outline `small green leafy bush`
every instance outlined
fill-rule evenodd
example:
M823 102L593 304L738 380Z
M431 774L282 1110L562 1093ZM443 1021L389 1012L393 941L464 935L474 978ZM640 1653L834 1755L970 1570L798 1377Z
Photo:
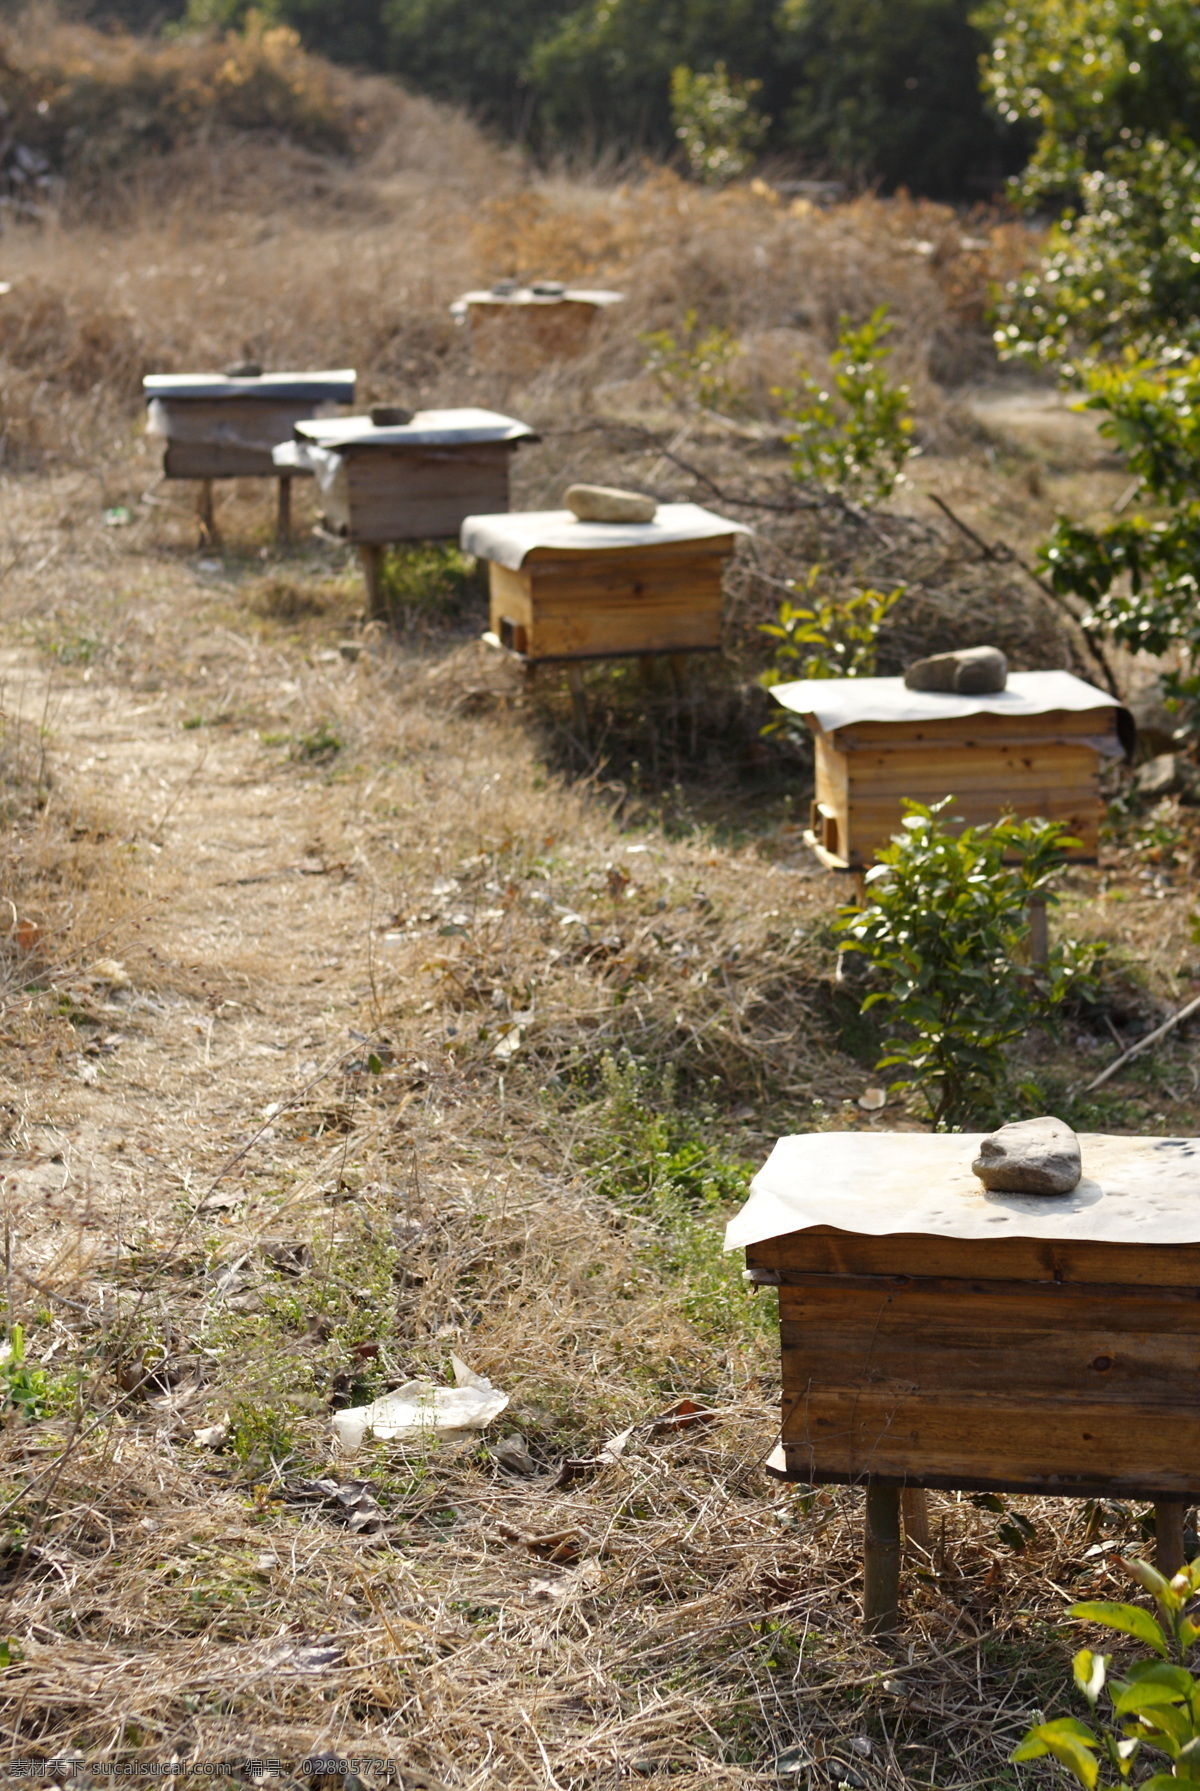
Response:
M1140 1781L1141 1791L1178 1791L1180 1780L1190 1784L1200 1779L1200 1685L1182 1662L1200 1637L1200 1628L1186 1613L1187 1605L1200 1589L1200 1559L1185 1567L1169 1581L1146 1562L1126 1559L1121 1565L1153 1596L1159 1612L1157 1621L1146 1609L1126 1603L1101 1601L1076 1603L1069 1612L1073 1618L1107 1627L1149 1646L1153 1658L1139 1660L1119 1677L1109 1677L1110 1657L1082 1649L1073 1657L1074 1684L1097 1715L1101 1694L1106 1694L1113 1716L1097 1729L1070 1716L1032 1726L1010 1758L1018 1763L1050 1756L1067 1770L1089 1791L1096 1791L1103 1764L1116 1775L1115 1784L1128 1780L1143 1747L1166 1757L1171 1771L1159 1771Z
M742 351L735 331L714 324L702 329L695 309L687 309L680 334L667 330L644 333L639 340L648 353L643 367L653 375L667 399L674 403L710 412L729 412L736 406L736 396L728 371Z
M673 69L670 80L671 117L676 138L682 145L692 177L715 186L740 177L751 165L771 123L752 103L763 85L760 80L731 77L724 61L718 61L711 72L698 72L682 64Z
M436 542L423 542L391 550L383 558L380 581L383 600L389 613L396 616L421 614L431 618L450 618L462 613L481 592L477 562L454 546Z
M773 652L773 662L761 679L767 687L786 680L870 676L875 670L879 635L891 611L907 587L901 585L886 593L869 587L852 593L821 588L821 568L813 565L799 591L806 601L796 602L787 597L780 605L777 622L760 624L760 631L777 643Z
M787 430L784 438L793 449L792 470L797 481L813 483L861 504L881 503L890 496L913 449L908 385L892 384L884 366L891 353L884 340L893 327L881 306L858 328L843 316L836 348L831 357L833 393L823 389L810 375L802 374L800 389L777 393Z
M878 1068L900 1067L904 1072L892 1087L919 1092L935 1125L946 1128L994 1117L1009 1080L1005 1048L1083 985L1099 954L1099 947L1059 941L1044 966L1027 963L1029 895L1045 891L1074 842L1062 823L1006 817L990 826L953 828L942 819L952 797L930 807L906 801L903 831L879 855L880 862L867 874L868 903L843 909L835 924L843 950L865 955L879 984L864 998L862 1012L884 1003L896 1032L886 1040Z
M1173 659L1161 678L1165 700L1193 724L1200 700L1200 378L1200 358L1188 356L1161 363L1130 359L1123 364L1094 370L1086 377L1088 407L1102 414L1101 431L1121 447L1143 486L1169 513L1150 518L1137 513L1097 529L1062 517L1041 552L1042 567L1059 593L1082 596L1090 607L1084 626L1099 627L1127 648Z
M41 1365L28 1360L24 1328L19 1322L11 1326L7 1341L0 1349L0 1414L19 1414L22 1419L32 1422L49 1416L70 1400L75 1385L73 1377L51 1377Z

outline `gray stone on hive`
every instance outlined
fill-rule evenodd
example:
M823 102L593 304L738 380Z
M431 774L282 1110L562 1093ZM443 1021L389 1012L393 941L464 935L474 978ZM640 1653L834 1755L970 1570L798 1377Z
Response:
M1005 1125L983 1140L971 1168L989 1191L1057 1196L1074 1190L1082 1174L1080 1142L1072 1129L1059 1119L1047 1116Z
M413 414L411 410L395 405L376 404L372 406L369 413L372 425L376 427L402 427L411 422Z
M641 494L621 489L581 483L572 485L566 490L564 503L582 521L633 524L650 523L654 518L657 507L654 499Z
M1007 675L1007 660L1001 650L988 646L981 646L928 656L914 662L905 670L904 681L909 689L968 695L978 695L999 692L1005 690Z

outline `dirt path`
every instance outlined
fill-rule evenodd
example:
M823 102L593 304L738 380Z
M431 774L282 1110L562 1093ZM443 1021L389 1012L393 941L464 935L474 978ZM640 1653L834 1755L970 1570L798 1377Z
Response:
M355 1046L349 1029L369 1030L370 887L352 813L278 770L253 734L179 729L177 694L151 698L98 677L64 684L26 654L9 652L0 663L12 710L33 726L49 715L55 776L69 788L74 807L104 815L123 844L112 870L131 913L107 947L101 939L91 963L79 964L98 1025L81 1028L84 1047L69 1062L71 1081L29 1092L22 1144L8 1170L18 1189L54 1183L53 1205L65 1222L70 1212L154 1222L198 1191L259 1132L268 1104L284 1102ZM253 1170L292 1179L302 1152L287 1151L268 1125L249 1152ZM93 969L122 954L122 936L152 986ZM253 700L273 677L253 669L243 676L243 697Z

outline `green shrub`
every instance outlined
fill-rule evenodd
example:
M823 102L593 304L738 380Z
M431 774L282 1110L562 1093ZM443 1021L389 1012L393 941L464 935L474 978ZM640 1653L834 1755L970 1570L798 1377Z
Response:
M878 638L889 614L907 587L900 585L888 593L869 588L853 592L825 592L820 587L821 567L813 566L802 586L806 604L783 599L775 623L760 624L760 631L778 643L773 650L773 663L764 674L761 682L768 687L786 680L867 676L875 672Z
M384 557L381 570L381 591L390 614L447 618L460 614L480 591L477 562L454 546L436 542L422 542L390 550Z
M1034 156L1013 190L1028 206L1068 208L1050 231L1038 266L1012 284L1000 303L996 339L1002 353L1069 367L1135 344L1140 350L1200 336L1200 216L1195 201L1200 139L1200 12L1183 0L1039 0L1015 8L1005 0L988 0L975 18L994 38L985 80L997 108L1008 122L1028 121L1040 132Z
M1010 1758L1019 1763L1049 1756L1066 1769L1089 1791L1096 1791L1104 1764L1120 1783L1128 1781L1143 1747L1165 1757L1171 1771L1158 1771L1140 1781L1141 1791L1178 1791L1180 1782L1195 1783L1200 1759L1200 1685L1182 1663L1200 1637L1200 1627L1186 1613L1186 1607L1200 1589L1200 1559L1184 1568L1169 1581L1143 1560L1125 1560L1121 1565L1155 1598L1158 1620L1140 1606L1114 1602L1082 1602L1071 1606L1071 1617L1110 1628L1149 1646L1153 1656L1136 1662L1119 1677L1108 1677L1110 1658L1083 1648L1073 1658L1074 1683L1096 1715L1102 1693L1106 1695L1114 1717L1096 1729L1070 1716L1032 1726Z
M906 801L903 832L879 854L880 861L867 875L870 897L865 905L844 908L835 924L843 951L862 953L874 971L876 984L863 1001L862 1012L883 1003L897 1032L886 1040L878 1068L900 1067L904 1073L892 1087L919 1092L938 1128L962 1127L972 1120L994 1121L1009 1080L1005 1048L1078 989L1097 958L1099 948L1060 941L1045 965L1028 964L1028 899L1046 889L1074 842L1062 823L1006 817L990 826L953 829L943 821L949 798L931 807Z
M673 69L670 81L671 118L676 137L683 147L691 175L707 184L718 185L741 176L749 169L770 125L752 102L763 86L761 80L741 80L729 74L725 61L717 61L711 73L700 73L682 64Z
M1152 520L1137 513L1097 529L1062 517L1041 553L1041 564L1058 592L1083 597L1091 608L1084 626L1101 628L1128 649L1172 658L1161 680L1166 701L1194 725L1200 698L1200 474L1200 358L1180 357L1164 365L1130 359L1120 366L1097 369L1087 376L1087 406L1103 414L1102 430L1124 450L1130 465L1150 494L1170 511Z
M728 369L742 351L734 330L713 325L701 330L695 308L685 313L681 334L667 330L644 333L639 340L648 353L643 366L653 374L665 396L674 403L711 412L728 412L737 402Z
M787 430L784 437L793 449L792 470L797 481L811 482L859 503L880 503L890 496L912 451L913 422L908 410L909 387L890 383L884 365L891 352L884 342L892 327L884 307L878 307L864 324L855 328L847 317L841 320L837 348L831 356L834 395L803 373L800 389L777 393Z

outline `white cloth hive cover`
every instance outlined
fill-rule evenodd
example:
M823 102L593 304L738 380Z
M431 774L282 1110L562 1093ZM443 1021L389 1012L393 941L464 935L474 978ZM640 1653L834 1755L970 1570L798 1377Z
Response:
M445 445L510 441L533 437L535 432L525 424L501 414L478 408L465 408L416 412L406 425L374 425L369 415L345 417L335 420L297 423L296 434L301 440L331 450L353 447Z
M964 718L978 714L1032 716L1056 710L1079 711L1100 707L1119 707L1117 700L1065 671L1010 673L1005 691L975 696L909 690L901 677L803 680L773 686L770 693L781 705L797 713L814 716L820 728L825 732L863 722L915 722Z
M781 1139L751 1184L749 1200L727 1226L724 1248L730 1250L818 1225L866 1235L928 1234L970 1239L1010 1236L1153 1244L1200 1243L1200 1139L1080 1135L1083 1175L1074 1192L1057 1197L986 1192L970 1168L984 1134L854 1133L801 1134Z
M147 400L203 399L208 400L259 398L270 401L353 403L355 394L356 374L354 368L307 372L277 372L245 377L211 374L146 375L142 383Z
M514 306L545 306L569 301L603 308L623 300L624 294L613 290L568 288L559 293L537 293L528 288L518 288L510 292L499 292L489 289L468 292L453 302L450 309L452 315L462 317L470 305Z
M515 571L521 567L527 555L535 549L581 552L636 546L649 546L712 538L751 531L696 504L661 504L652 523L633 524L580 521L570 510L468 516L461 527L462 550Z

